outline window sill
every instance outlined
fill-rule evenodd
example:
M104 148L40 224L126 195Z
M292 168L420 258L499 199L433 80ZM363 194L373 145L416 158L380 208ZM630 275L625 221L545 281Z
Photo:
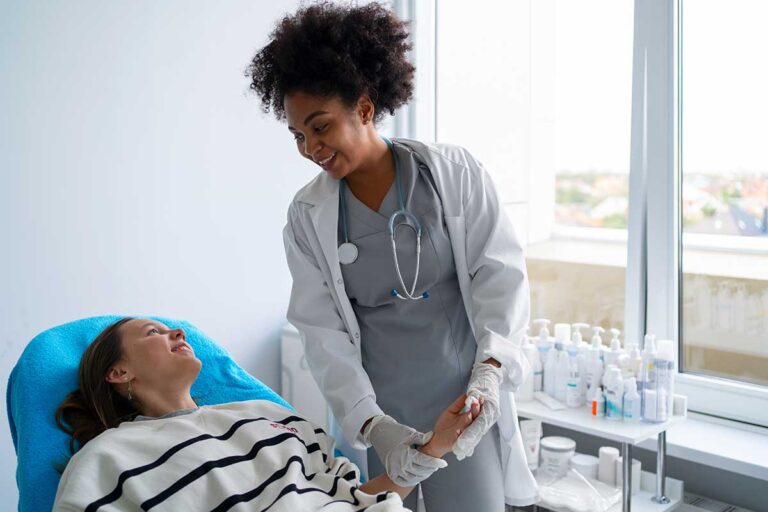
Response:
M627 243L620 240L570 237L565 238L555 237L548 240L531 244L526 247L524 252L527 259L540 260L623 268L627 266ZM714 276L762 281L768 280L768 267L765 255L747 252L726 252L713 249L692 248L684 250L685 274Z
M747 476L768 481L768 428L754 427L727 420L718 419L694 413L689 413L687 421L670 428L667 433L667 455ZM637 446L656 452L656 440L646 440Z

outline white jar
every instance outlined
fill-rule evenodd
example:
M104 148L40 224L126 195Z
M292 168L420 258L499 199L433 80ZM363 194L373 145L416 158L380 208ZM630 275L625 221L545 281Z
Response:
M599 461L598 457L576 453L571 459L571 468L579 472L583 476L594 480L598 480L598 471Z
M570 438L555 436L541 438L540 448L541 462L541 469L546 472L554 476L559 477L565 476L568 471L570 464L570 459L575 454L576 442Z

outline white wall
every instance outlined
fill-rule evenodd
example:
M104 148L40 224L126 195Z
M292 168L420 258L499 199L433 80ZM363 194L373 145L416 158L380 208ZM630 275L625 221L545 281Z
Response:
M286 127L260 112L259 100L248 92L244 69L282 14L296 8L296 0L211 2L182 0L105 2L97 0L61 1L2 1L0 23L0 326L0 392L4 398L7 377L28 340L51 326L95 314L152 314L189 319L227 347L241 365L275 389L279 384L279 330L283 323L291 280L284 259L281 232L289 199L316 171L298 157ZM0 508L7 511L16 505L15 457L3 406L0 427Z

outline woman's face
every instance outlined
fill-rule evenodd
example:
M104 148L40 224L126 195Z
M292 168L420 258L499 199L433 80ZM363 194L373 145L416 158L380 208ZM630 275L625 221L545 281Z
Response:
M129 372L126 380L133 380L133 386L162 389L190 387L198 375L202 365L201 361L197 359L192 348L186 341L185 332L181 329L171 329L160 322L148 319L133 319L121 326L119 332L121 339L123 357L116 367L120 370Z
M294 92L285 96L284 105L289 130L294 137L298 149L301 155L314 162L336 179L341 179L358 168L368 155L370 136L372 128L373 106L367 98L363 97L354 108L350 108L338 97L329 98L311 95L301 92Z

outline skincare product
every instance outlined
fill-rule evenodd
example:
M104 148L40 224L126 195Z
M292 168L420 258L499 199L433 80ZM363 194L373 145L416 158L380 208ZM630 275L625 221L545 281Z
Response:
M641 396L641 414L643 418L649 417L655 413L655 397L654 400L654 410L651 412L646 412L646 402L648 398L646 391L654 389L655 383L655 375L653 363L656 357L656 350L655 335L651 334L646 334L644 338L644 342L640 372L638 383L638 390Z
M576 408L584 404L583 403L580 391L581 376L579 368L578 353L578 344L572 342L568 349L568 367L566 394L566 405L572 408Z
M654 376L654 381L650 391L655 391L655 396L651 394L651 401L655 402L655 412L647 411L647 416L642 417L644 420L654 422L662 422L667 421L672 414L674 380L675 366L675 342L672 340L659 340L657 354L653 362ZM648 404L645 409L649 409L652 404Z
M578 363L579 381L579 387L580 403L586 403L586 395L587 389L586 376L587 356L590 346L583 339L581 329L588 329L589 325L585 323L575 323L571 325L573 329L572 343L577 346L578 354L577 359Z
M624 352L621 347L621 343L619 338L620 332L618 329L612 328L610 330L612 337L610 344L610 350L604 353L604 360L605 366L612 365L620 367Z
M571 458L571 468L579 472L583 476L594 480L598 480L598 473L599 461L598 457L577 453Z
M624 381L623 416L623 420L626 422L635 422L640 420L640 396L637 391L636 380L634 377L630 377Z
M542 470L554 476L559 477L565 476L570 466L570 458L574 455L576 445L575 441L569 438L556 436L549 436L541 439L541 466Z
M621 420L623 416L622 403L624 391L623 382L621 371L617 366L609 365L605 373L604 382L606 389L606 418L610 420Z
M541 421L525 419L520 421L520 429L522 440L529 469L534 470L539 467L540 440L542 435L542 426Z
M627 357L625 360L623 371L624 371L623 375L627 377L634 377L638 380L642 361L642 356L637 344L635 343L626 343L627 351Z
M602 386L595 386L588 392L589 398L589 402L591 405L591 415L594 417L605 417L605 400L603 391Z
M569 367L569 359L566 350L568 344L570 340L570 324L555 324L555 347L558 354L555 373L555 388L554 397L558 400L564 403L566 402L566 396Z
M559 357L559 352L555 347L548 349L546 361L544 365L544 391L552 397L556 398L556 380Z
M593 327L594 334L591 341L591 346L588 352L586 364L586 383L588 392L592 388L602 385L603 365L601 358L601 353L602 341L600 334L603 330L600 326Z
M534 366L534 391L543 391L543 380L544 370L543 366L546 360L547 354L550 348L548 324L549 325L551 320L545 319L537 319L533 321L534 326L538 324L542 326L539 332L537 345L538 353L538 362Z

